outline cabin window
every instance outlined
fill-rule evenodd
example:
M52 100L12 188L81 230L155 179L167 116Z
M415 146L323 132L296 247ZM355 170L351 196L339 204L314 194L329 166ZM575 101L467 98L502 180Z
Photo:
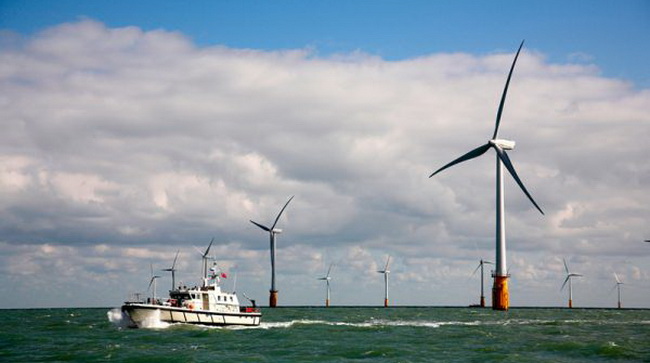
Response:
M218 301L221 301L221 296L218 296Z

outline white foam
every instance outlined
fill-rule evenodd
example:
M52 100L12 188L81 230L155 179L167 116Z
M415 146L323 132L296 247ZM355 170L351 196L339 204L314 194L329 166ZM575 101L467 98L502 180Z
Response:
M258 326L233 326L227 328L234 329L277 329L290 328L297 324L310 325L348 326L349 327L363 328L386 327L412 327L439 328L446 325L453 326L474 326L483 324L479 321L471 321L467 322L457 321L407 321L401 320L393 321L372 319L372 320L361 322L349 322L299 319L301 320L295 320L283 322L263 322Z
M129 326L130 322L130 321L129 317L118 308L110 309L107 313L107 317L110 322L120 328L125 328Z
M160 310L155 310L146 318L139 324L139 328L159 329L163 329L168 328L171 324L164 322L160 320Z

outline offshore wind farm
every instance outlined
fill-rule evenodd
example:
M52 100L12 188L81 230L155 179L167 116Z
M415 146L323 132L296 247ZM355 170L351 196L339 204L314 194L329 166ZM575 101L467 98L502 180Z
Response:
M463 1L398 3L390 1L212 2L43 2L0 1L0 261L1 361L204 361L218 359L229 361L649 361L650 257L650 158L650 102L648 6L644 1L527 3L508 0L501 4Z

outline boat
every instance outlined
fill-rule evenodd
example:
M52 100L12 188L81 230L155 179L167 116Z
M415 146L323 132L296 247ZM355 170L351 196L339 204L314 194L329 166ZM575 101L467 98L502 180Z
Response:
M154 284L154 291L153 296L143 300L138 297L125 302L121 309L122 313L130 318L129 327L145 327L154 326L158 322L208 325L213 326L228 326L232 325L249 326L256 326L260 324L262 315L254 300L246 298L251 302L252 306L240 306L237 294L223 291L220 285L221 279L227 277L226 273L219 271L216 264L206 272L209 247L203 255L204 261L203 274L201 286L188 287L184 286L179 286L170 290L168 298L159 298L155 296L155 279L159 276L151 276ZM166 271L176 271L172 268ZM175 280L171 285L175 287Z

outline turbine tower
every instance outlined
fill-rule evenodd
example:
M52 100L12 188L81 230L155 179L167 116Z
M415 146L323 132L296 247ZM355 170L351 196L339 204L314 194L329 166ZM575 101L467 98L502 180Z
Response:
M271 270L271 285L269 302L269 306L273 308L277 306L277 301L278 299L277 294L278 292L276 288L275 279L275 252L276 248L275 237L276 234L280 234L283 230L275 228L283 212L294 197L293 195L285 204L278 214L274 222L270 228L266 226L250 220L250 222L257 226L265 231L269 232L270 238L270 248Z
M621 299L621 285L625 284L623 282L622 283L615 272L614 275L616 282L615 288L617 288L618 292L618 308L620 309L622 308Z
M572 283L571 281L572 277L580 277L584 275L576 273L571 273L568 268L566 261L563 259L565 270L567 274L566 278L560 290L562 291L567 283L568 281L569 291L569 296L568 307L572 309Z
M330 282L331 278L330 274L333 264L334 263L331 263L328 269L327 273L325 277L318 278L318 280L322 280L326 281L326 299L325 306L328 307L330 306Z
M151 274L151 279L150 281L147 289L149 290L152 286L153 284L153 291L152 303L155 303L156 299L156 280L162 276L154 275L154 273L153 264L150 264Z
M492 304L494 310L507 310L509 306L508 280L509 275L507 271L504 204L503 165L508 171L524 193L540 213L544 214L525 187L523 183L518 176L506 151L514 149L515 142L497 138L502 114L510 81L516 62L524 43L523 40L512 63L502 95L497 113L494 132L491 139L485 144L476 148L447 164L431 174L429 178L450 167L459 163L481 156L491 148L496 152L496 250L493 292Z
M384 274L385 289L384 306L384 307L388 307L389 302L388 297L388 275L390 274L389 265L391 256L389 255L386 262L385 268L383 270L379 270L376 272Z
M172 286L171 290L172 292L175 288L175 272L177 271L175 268L175 267L180 250L177 250L177 252L173 261L171 268L164 269L161 271L170 272L171 272L172 282Z
M481 273L481 288L480 303L480 307L485 307L484 286L484 264L493 264L492 262L481 259L479 264L475 270L474 271L472 275L474 275L480 267Z

